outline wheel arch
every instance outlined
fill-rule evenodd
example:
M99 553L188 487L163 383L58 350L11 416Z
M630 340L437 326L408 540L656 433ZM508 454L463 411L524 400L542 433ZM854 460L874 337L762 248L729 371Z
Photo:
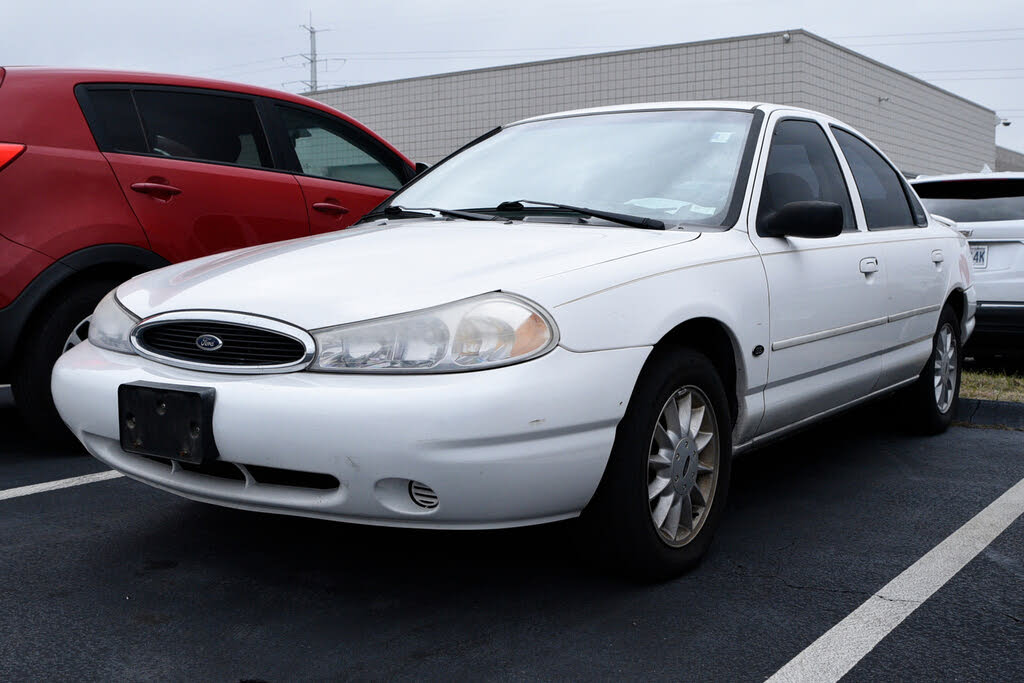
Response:
M738 351L739 344L735 334L725 323L713 317L693 317L677 325L661 337L654 346L654 351L667 348L691 348L706 355L718 372L726 389L732 425L738 422L740 404L739 397L743 395L743 385L745 381L745 370Z
M950 305L956 314L962 325L966 323L965 317L967 309L967 299L964 290L959 287L955 287L948 295L943 305Z
M7 377L11 372L11 365L18 358L27 332L33 328L50 305L65 292L84 281L98 279L127 279L140 273L169 265L169 261L156 253L137 246L122 244L105 244L87 247L64 256L37 275L10 305L4 311L5 333L0 341L0 376Z

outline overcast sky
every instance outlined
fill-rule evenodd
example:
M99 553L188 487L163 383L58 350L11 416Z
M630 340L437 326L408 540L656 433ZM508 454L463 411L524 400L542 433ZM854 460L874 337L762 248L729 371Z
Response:
M122 0L0 0L0 65L31 64L140 69L220 78L301 92L310 72L298 55L309 51L308 34L299 27L312 17L315 27L331 29L318 35L318 52L331 61L320 67L320 86L353 84L608 50L668 44L795 28L806 29L991 108L1014 123L997 128L997 144L1024 151L1024 3L1020 0L857 0L844 3L796 0L673 0L519 0L499 3L487 0L361 1L176 0L168 3L129 2Z

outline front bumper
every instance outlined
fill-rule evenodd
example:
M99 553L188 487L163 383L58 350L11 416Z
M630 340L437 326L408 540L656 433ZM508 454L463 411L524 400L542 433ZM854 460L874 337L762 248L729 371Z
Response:
M239 508L373 524L433 528L493 528L533 524L576 516L589 501L604 471L615 433L650 347L579 353L558 348L542 358L516 365L477 372L439 375L348 375L304 372L252 376L226 375L183 370L83 343L59 359L52 376L53 399L64 421L95 457L133 478L188 498ZM222 462L334 476L340 484L332 489L263 483L247 475L243 481L194 471L124 452L119 446L118 385L139 380L215 388L213 431ZM425 510L411 501L406 482L419 481L435 490L440 504Z

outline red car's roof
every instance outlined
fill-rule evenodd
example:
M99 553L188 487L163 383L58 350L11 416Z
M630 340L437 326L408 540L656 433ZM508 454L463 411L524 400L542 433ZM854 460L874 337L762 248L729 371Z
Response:
M410 166L414 166L413 162L376 133L355 119L342 112L310 98L277 90L233 82L187 76L144 72L96 69L23 66L9 66L0 68L0 74L6 71L8 77L16 78L26 76L65 83L71 87L81 83L133 83L215 89L288 101L325 112L343 119L376 137L407 162Z

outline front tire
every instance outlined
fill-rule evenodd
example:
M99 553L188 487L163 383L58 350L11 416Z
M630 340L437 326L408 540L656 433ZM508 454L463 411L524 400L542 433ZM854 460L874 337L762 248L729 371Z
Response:
M584 512L582 519L619 567L640 580L662 580L676 576L696 565L708 549L724 508L731 474L731 421L725 389L712 363L703 354L689 349L656 350L644 368L619 427L609 462L595 496Z
M932 352L918 379L909 393L916 411L917 424L921 432L932 435L944 432L952 422L956 414L961 380L961 372L963 357L960 336L960 323L954 310L948 304L941 312L937 329L933 338Z
M12 387L16 407L23 422L38 436L54 444L72 445L78 443L63 423L54 405L50 387L50 377L54 363L60 355L88 336L88 318L104 295L118 285L120 281L103 279L85 282L77 285L44 311L31 326L22 342L14 371Z

